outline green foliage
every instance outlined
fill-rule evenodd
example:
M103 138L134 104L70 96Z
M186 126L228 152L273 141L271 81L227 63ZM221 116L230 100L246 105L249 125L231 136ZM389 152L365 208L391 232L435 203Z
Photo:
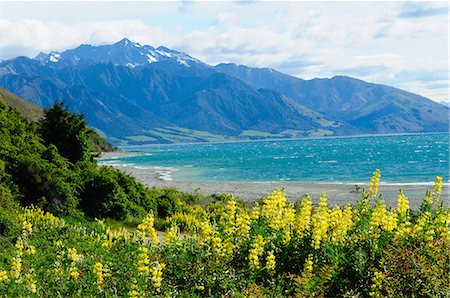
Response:
M58 149L60 154L68 159L71 163L75 163L79 161L84 161L90 159L89 137L89 130L83 115L79 115L69 112L68 107L60 102L55 102L52 108L44 111L44 117L41 122L40 133L46 145L54 144Z
M35 126L24 121L20 113L0 102L0 181L4 187L1 192L8 191L14 199L18 199L23 205L33 205L38 206L57 215L75 215L82 211L86 213L90 218L108 218L124 220L129 217L141 218L149 212L157 212L157 198L162 197L163 205L162 209L166 208L169 201L181 197L183 193L165 194L154 190L150 191L131 176L120 171L109 167L98 167L96 161L91 158L91 152L88 146L88 135L95 136L96 143L102 146L106 143L96 134L88 130L83 117L69 112L67 108L61 103L56 103L51 109L47 110L39 126L40 135L34 130Z
M131 216L143 217L149 212L156 212L156 200L146 188L129 175L116 169L104 166L99 169L94 168L84 174L86 176L82 193L81 194L81 208L88 216L101 218L106 217L123 220Z

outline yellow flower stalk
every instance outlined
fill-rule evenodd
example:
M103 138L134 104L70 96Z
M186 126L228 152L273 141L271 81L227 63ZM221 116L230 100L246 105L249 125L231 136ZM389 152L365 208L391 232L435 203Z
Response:
M31 235L32 231L33 231L32 224L30 222L24 221L22 223L22 235L23 237L27 237L27 236Z
M77 267L71 264L71 266L69 268L69 276L73 279L77 280L79 276L79 272Z
M22 266L22 260L20 256L17 256L13 258L11 267L10 274L11 278L19 278L21 272Z
M253 206L252 205L252 210L250 214L250 219L253 221L259 219L260 214L261 212L260 207L258 203L259 202L255 202Z
M436 176L435 179L434 188L433 199L433 203L439 201L440 197L442 191L443 181L442 177L438 176Z
M151 279L155 290L159 292L160 290L163 278L162 279L163 271L166 265L163 263L158 263L152 268L151 273Z
M154 217L152 213L149 213L144 219L137 227L138 230L142 233L144 237L148 236L150 238L150 242L154 245L158 245L159 244L159 240L156 231L154 227Z
M19 219L22 223L25 221L34 225L37 225L44 228L54 228L61 227L65 226L65 221L62 219L56 217L49 212L45 212L39 208L32 205L22 208L22 212L19 215Z
M60 240L56 240L58 241L54 241L53 244L56 246L54 247L60 248L64 246L63 242Z
M264 246L265 242L263 237L259 234L251 245L251 247L249 251L249 262L250 268L255 269L255 270L260 269L261 265L259 258L264 252Z
M281 239L283 244L285 245L289 243L291 239L291 232L289 228L290 227L287 227L283 229L282 233L282 237Z
M225 207L225 213L226 217L225 217L227 220L234 221L234 217L236 213L237 208L236 203L237 202L233 199L229 201L228 201Z
M201 221L199 233L197 235L199 242L200 245L204 245L210 242L211 240L211 236L213 235L214 231L214 230L209 221L203 221L202 223Z
M386 212L381 221L381 225L382 229L388 232L390 232L394 230L397 226L397 222L398 218L397 217L397 213L396 213L392 211L387 211L389 212Z
M305 261L303 269L302 276L305 278L310 278L312 277L313 267L314 262L313 261L313 254L309 254L307 259Z
M384 201L380 201L374 208L371 219L370 224L370 228L372 232L376 232L378 228L381 224L383 220L386 213L386 205Z
M96 262L93 267L93 270L96 280L95 284L97 285L97 289L100 290L102 289L102 286L104 282L104 268L101 262Z
M211 246L213 254L219 257L225 256L224 255L223 246L221 237L217 235L215 235L211 237Z
M273 190L272 194L267 197L264 202L261 212L261 216L267 219L271 228L275 230L280 230L283 226L283 210L285 206L286 202L285 194L277 188Z
M309 195L307 195L305 199L303 201L301 205L301 208L295 219L294 230L300 237L304 236L305 233L309 231L311 224L311 220L313 208L311 199Z
M223 242L223 252L224 256L227 256L228 258L232 258L235 245L234 244L234 239L230 238L226 238Z
M251 216L250 216L246 213L240 213L236 215L236 235L240 237L247 237L250 230L250 226Z
M34 255L36 251L36 248L34 246L30 245L29 245L25 252L26 255Z
M329 212L327 206L328 206L327 199L326 195L323 193L320 199L318 207L316 211L312 216L311 222L312 226L311 233L312 231L312 242L311 244L314 249L319 249L321 245L326 238L327 233L329 225L328 222Z
M131 298L139 298L143 296L143 295L140 294L138 290L134 289L128 292L128 296Z
M148 249L145 247L140 247L139 249L139 253L137 256L137 263L138 273L143 276L147 277L149 274L150 270L149 266Z
M378 193L379 184L381 176L381 173L379 169L376 169L375 172L374 172L369 185L369 190L368 194L370 199L374 199Z
M164 237L164 244L166 245L170 245L174 243L176 243L179 238L179 230L177 225L176 224L172 224L169 229L165 232Z
M22 239L23 238L18 238L17 243L16 241L15 247L17 250L17 255L22 256L24 247L24 243Z
M36 293L37 289L36 284L36 282L32 273L30 272L25 274L25 285L26 289L32 293Z
M7 271L2 270L1 272L0 270L0 284L6 281L7 283L8 279L8 276Z
M276 263L274 253L272 249L271 251L269 251L267 256L266 259L266 268L269 270L270 274L274 274L275 273Z
M407 215L408 212L410 208L409 205L409 201L407 197L403 194L402 190L400 190L398 195L397 204L397 211L401 219L406 219Z
M78 254L77 249L75 248L69 248L68 251L67 256L71 261L76 262L80 259L81 259L82 255Z
M338 206L334 206L332 210L329 215L329 224L331 239L331 243L336 244L341 243L344 241L348 231L352 225L353 221L352 220L352 212L351 207L347 205L343 212Z
M373 276L372 279L373 284L371 286L371 291L369 292L369 296L372 297L378 298L379 297L383 297L383 296L380 292L383 288L384 274L378 271L375 271Z

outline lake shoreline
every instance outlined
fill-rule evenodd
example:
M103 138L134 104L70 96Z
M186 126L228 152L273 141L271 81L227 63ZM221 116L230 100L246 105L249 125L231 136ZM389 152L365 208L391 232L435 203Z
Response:
M314 182L296 182L288 181L266 182L225 182L181 181L172 181L170 175L161 167L136 167L128 165L112 164L104 164L112 166L125 172L136 178L147 187L168 188L175 188L188 193L215 194L229 193L246 201L254 201L263 197L275 188L285 188L287 200L294 201L303 198L306 193L310 195L314 203L317 203L322 192L326 192L330 205L337 204L341 206L348 204L353 204L362 197L360 191L364 188L368 188L370 177L366 183L346 184ZM396 207L398 190L401 188L409 199L411 208L418 209L425 195L426 190L432 189L434 185L408 183L406 184L399 183L394 185L381 183L379 189L388 206ZM102 154L102 158L118 158L136 155L136 152L120 151L116 151ZM443 195L448 198L448 185L444 184ZM359 188L359 192L356 191L356 184ZM444 204L448 207L448 201Z

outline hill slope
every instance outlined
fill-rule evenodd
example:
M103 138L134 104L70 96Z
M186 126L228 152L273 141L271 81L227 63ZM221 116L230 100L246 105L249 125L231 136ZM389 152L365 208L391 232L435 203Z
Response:
M20 111L26 120L30 122L34 122L42 118L43 114L42 108L41 108L36 105L13 94L0 86L0 100L3 100L8 106L13 107Z

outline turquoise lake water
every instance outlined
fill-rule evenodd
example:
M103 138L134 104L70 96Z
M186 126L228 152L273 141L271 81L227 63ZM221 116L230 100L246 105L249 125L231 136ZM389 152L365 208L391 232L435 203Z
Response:
M443 176L445 182L449 180L449 133L437 133L435 134L417 134L310 139L220 143L184 144L128 146L120 149L127 150L139 150L136 156L102 159L102 163L124 165L147 168L155 168L161 172L160 179L165 180L190 181L282 181L340 183L367 182L376 168L381 169L383 183L428 183L433 181L435 176Z

